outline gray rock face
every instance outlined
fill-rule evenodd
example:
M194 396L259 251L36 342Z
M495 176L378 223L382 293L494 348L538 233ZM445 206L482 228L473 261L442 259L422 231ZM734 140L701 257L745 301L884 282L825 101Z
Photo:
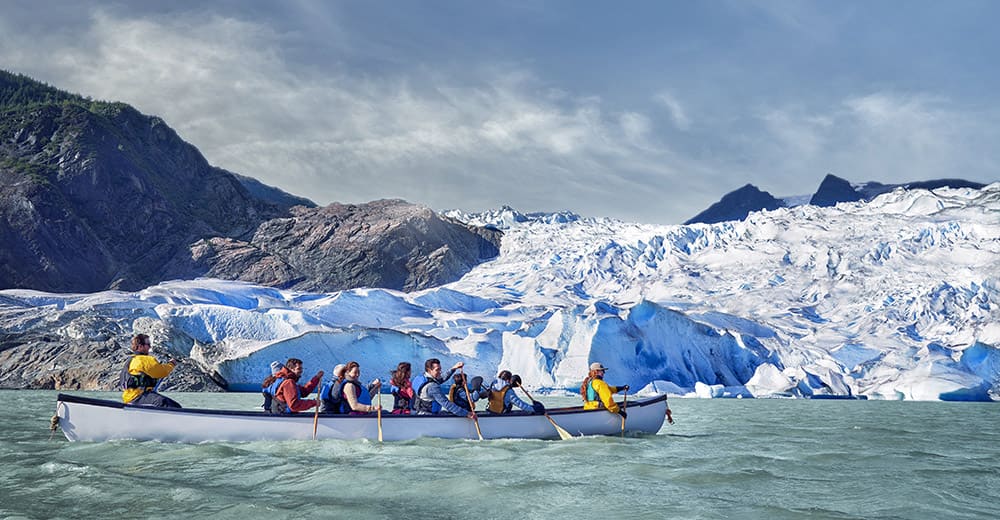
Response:
M476 265L499 254L500 231L472 227L441 217L428 208L398 200L382 200L360 205L335 204L321 208L293 208L293 217L273 219L262 224L249 242L230 240L204 241L194 246L192 257L209 266L208 276L309 291L328 291L359 287L380 287L408 291L431 287L455 281Z
M158 118L145 116L126 105L107 105L98 114L74 103L17 109L7 113L6 133L0 132L0 241L0 287L81 292L91 292L108 288L132 290L152 285L174 274L163 269L179 254L188 255L188 245L205 236L248 237L261 221L287 213L287 208L255 199L233 175L208 165L199 152L181 139Z
M116 390L120 372L129 356L128 343L121 340L131 336L121 336L104 340L74 338L62 335L5 334L0 337L0 389L13 389L97 390L101 391ZM209 374L191 362L183 362L162 382L161 390L222 392L225 384L217 375ZM157 356L161 361L165 361L164 356Z
M147 116L124 104L93 102L0 70L0 256L0 288L25 288L56 292L94 292L107 289L137 290L167 280L209 276L305 290L328 291L365 286L407 290L421 289L453 281L480 262L498 255L500 234L443 219L429 209L396 200L318 208L312 202L209 165L196 148L180 139L160 118Z

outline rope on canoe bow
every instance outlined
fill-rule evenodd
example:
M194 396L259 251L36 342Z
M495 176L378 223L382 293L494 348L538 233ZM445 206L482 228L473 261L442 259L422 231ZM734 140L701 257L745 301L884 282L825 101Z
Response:
M51 441L55 433L59 426L60 419L58 414L60 405L61 407L63 403L57 403L56 413L51 417L50 422L50 435L49 440Z

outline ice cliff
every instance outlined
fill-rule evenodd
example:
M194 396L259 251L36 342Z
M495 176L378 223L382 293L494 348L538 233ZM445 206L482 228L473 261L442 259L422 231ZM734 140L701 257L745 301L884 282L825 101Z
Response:
M232 389L258 389L270 362L296 356L305 360L307 373L353 359L361 362L363 378L384 377L400 361L411 361L417 369L427 357L466 362L468 373L489 376L502 367L521 374L529 389L560 391L576 389L592 360L606 364L611 384L698 396L866 396L879 399L984 400L1000 398L1000 182L981 189L895 190L869 202L843 203L827 208L804 206L752 213L745 221L681 226L655 226L579 217L571 214L522 215L509 208L491 214L447 216L505 229L500 255L451 284L412 293L364 288L333 293L305 293L209 279L163 283L141 291L62 295L16 290L0 291L0 323L6 336L48 326L53 334L86 336L93 316L116 323L123 332L153 332L154 341L220 375Z

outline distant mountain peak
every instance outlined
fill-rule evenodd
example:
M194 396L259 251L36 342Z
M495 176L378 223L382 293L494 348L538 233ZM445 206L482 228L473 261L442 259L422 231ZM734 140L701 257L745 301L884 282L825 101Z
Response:
M714 223L732 220L743 220L752 212L764 209L773 210L784 206L784 203L767 192L761 190L752 184L748 183L742 187L725 195L722 199L691 219L684 224L703 223Z
M851 202L863 200L864 196L855 189L850 182L832 174L826 174L817 191L810 200L809 204L822 207L831 207L840 202Z
M920 181L898 184L884 184L873 181L856 184L828 172L816 192L812 195L788 197L777 199L749 184L727 194L718 202L689 220L685 224L718 222L745 219L752 211L771 210L781 207L793 207L804 203L821 207L831 207L842 202L870 201L882 194L901 188L909 190L916 189L932 190L944 187L981 189L987 185L960 179L944 179Z

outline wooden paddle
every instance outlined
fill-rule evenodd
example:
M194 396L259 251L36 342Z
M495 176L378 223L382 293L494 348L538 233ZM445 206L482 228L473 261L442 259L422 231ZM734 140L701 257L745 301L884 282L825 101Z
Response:
M473 419L479 440L481 441L484 440L478 421L478 418L475 414L475 407L471 399L471 395L469 391L464 373L461 368L459 370L462 375L463 385L469 405L470 405L470 411L473 415Z
M572 435L567 431L558 425L549 415L547 411L544 414L544 415L554 427L559 435L561 440L567 440L572 438ZM521 389L524 394L533 402L535 401L527 391L522 386Z
M621 418L621 437L624 437L625 429L625 425L626 419L623 415ZM628 397L627 390L624 396L623 401L621 409L625 411L627 407L627 395Z
M322 387L322 381L317 385L316 398L316 402L314 416L312 435L312 439L316 440L317 436L318 422L318 416L321 404L321 397L320 395Z
M381 390L379 386L377 397L377 416L378 438L378 442L383 442L382 417Z

